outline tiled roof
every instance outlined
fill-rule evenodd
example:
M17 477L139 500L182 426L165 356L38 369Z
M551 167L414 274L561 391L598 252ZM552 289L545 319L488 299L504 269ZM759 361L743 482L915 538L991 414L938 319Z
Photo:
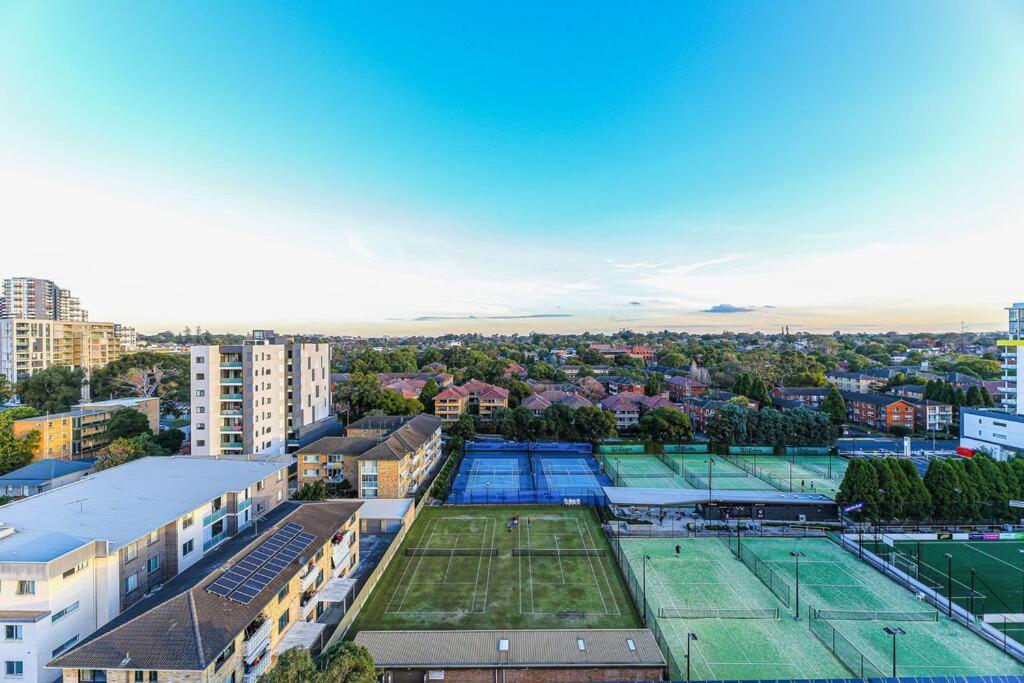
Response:
M847 391L840 392L845 402L851 402L868 403L879 406L887 406L897 402L911 403L911 399L895 396L883 394L851 392Z
M324 437L298 450L296 454L350 455L360 455L370 450L379 443L380 439L368 437L349 437Z
M670 385L682 387L706 387L707 385L690 377L684 376L674 376L666 379L665 383Z
M399 460L419 448L430 439L434 432L440 429L442 422L441 418L433 415L421 414L415 417L390 434L379 444L359 456L358 460Z
M623 394L618 394L603 399L600 404L603 409L614 412L633 412L639 410L639 406L637 401L628 400Z
M465 398L469 397L469 391L460 386L451 386L438 394L435 398L435 400L451 400Z
M788 395L817 396L825 397L827 394L831 387L787 387L781 386L773 390L783 394Z
M171 594L161 602L159 593L127 610L90 636L81 644L50 662L49 666L57 668L199 671L204 669L275 599L277 592L301 570L298 558L281 572L247 605L208 592L205 588L285 523L294 522L316 537L309 547L315 553L358 510L360 503L303 503L231 558L186 590Z

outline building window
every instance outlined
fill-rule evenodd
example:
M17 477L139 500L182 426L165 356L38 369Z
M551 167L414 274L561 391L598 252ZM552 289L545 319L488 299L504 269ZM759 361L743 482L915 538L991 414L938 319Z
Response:
M124 554L124 558L125 562L132 561L138 557L138 542L133 542L125 547Z
M194 517L192 513L191 513L182 518L182 529L186 529L190 527L194 522Z
M216 497L212 502L212 510L215 512L220 510L223 506L223 502L222 497Z
M79 610L79 602L75 601L63 609L55 613L51 617L51 623L57 622L66 616Z
M89 565L87 561L79 564L72 568L67 570L62 574L62 578L67 579L76 573L83 570Z
M52 657L56 657L65 652L73 646L79 641L80 637L77 633L76 635L66 641L53 650L51 654Z
M196 429L199 430L204 430L207 428L206 427L205 423L197 423L196 425Z
M218 656L215 662L215 670L219 670L223 665L235 652L235 644L233 640L229 646Z
M148 537L148 545L152 545L157 542L158 542L159 538L159 530L150 533Z
M196 375L195 379L201 381L205 379L205 374L203 373L196 373Z
M205 395L205 391L201 389L197 389L195 393L196 397L204 397Z
M150 557L147 564L147 573L151 574L159 569L159 556L155 555Z
M134 573L126 577L125 582L125 593L130 593L136 589L138 585L138 579L137 574Z
M23 637L23 625L5 625L5 640L13 640L20 641Z
M196 363L199 364L204 364L205 362L205 357L201 356L197 356L196 359Z
M17 593L19 595L35 595L35 580L18 580Z
M205 440L201 440L201 439L196 442L198 447L202 447L205 446Z
M192 552L194 548L194 540L190 539L182 545L182 555L186 556Z
M265 487L265 482L261 480L257 482L256 487L257 492L263 491Z
M290 618L290 611L286 610L279 618L277 623L278 629L278 634L282 633L287 626L289 622Z
M80 683L107 683L107 679L105 670L79 670L78 675L78 679Z
M198 406L194 409L196 413L201 414L205 413L205 407L203 406Z
M277 598L279 603L281 602L288 596L290 589L288 584L285 584L281 589L278 594Z
M19 677L23 676L24 670L22 660L5 660L5 675L8 677Z

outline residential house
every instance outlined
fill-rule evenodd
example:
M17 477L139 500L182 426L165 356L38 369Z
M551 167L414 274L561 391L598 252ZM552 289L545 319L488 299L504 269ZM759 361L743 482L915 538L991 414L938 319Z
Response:
M692 378L687 376L672 376L665 379L665 385L672 401L679 402L686 398L691 398L702 394L708 390L707 385Z
M221 563L201 567L181 579L186 585L157 594L103 627L91 639L56 656L50 664L66 683L93 683L101 681L232 681L239 683L256 683L287 650L298 647L320 653L356 583L348 577L358 562L360 503L326 502L287 505L290 511Z
M555 390L547 390L542 392L529 395L522 400L521 406L532 411L536 415L540 415L545 410L555 404L562 404L573 409L593 406L592 402L578 394Z
M601 401L600 405L603 410L610 412L615 416L616 429L627 429L636 426L639 422L641 411L641 405L639 401L630 400L627 396L627 392L621 395L611 395Z
M504 371L504 377L514 377L520 379L525 379L528 374L526 369L518 363L514 361L509 361Z
M913 431L916 423L916 405L909 399L883 394L841 391L847 408L847 415L850 422L864 424L877 429L885 431L897 426Z
M913 399L924 399L925 385L916 384L910 385L908 384L891 387L887 393L896 396Z
M508 407L508 400L509 394L508 389L473 379L460 386L452 386L438 394L434 399L435 413L446 422L455 422L461 414L468 412L477 414L482 422L489 422L493 420L497 411Z
M299 486L321 480L336 485L347 479L360 498L399 498L414 495L428 478L430 472L441 456L441 418L433 415L421 414L414 417L404 416L388 416L391 427L382 433L372 429L374 425L370 424L347 431L359 435L340 437L325 437L297 451Z
M604 375L595 378L606 390L609 395L614 395L620 393L630 393L628 392L640 393L644 393L644 385L638 381L626 376Z

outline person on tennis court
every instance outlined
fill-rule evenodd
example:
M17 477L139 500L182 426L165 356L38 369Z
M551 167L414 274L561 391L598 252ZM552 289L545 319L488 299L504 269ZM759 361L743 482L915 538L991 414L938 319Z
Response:
M681 548L681 547L678 543L675 547L675 553L678 559L679 556L680 558Z

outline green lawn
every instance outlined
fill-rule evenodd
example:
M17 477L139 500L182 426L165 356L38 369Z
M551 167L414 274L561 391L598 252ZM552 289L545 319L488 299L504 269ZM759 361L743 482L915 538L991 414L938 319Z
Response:
M424 508L350 631L436 629L472 630L502 628L637 628L641 623L615 564L594 512L589 508L566 508L558 506L465 506ZM580 555L536 555L532 551L588 552ZM507 524L518 513L521 522L509 532ZM460 555L447 553L458 548ZM417 549L429 549L427 556Z

